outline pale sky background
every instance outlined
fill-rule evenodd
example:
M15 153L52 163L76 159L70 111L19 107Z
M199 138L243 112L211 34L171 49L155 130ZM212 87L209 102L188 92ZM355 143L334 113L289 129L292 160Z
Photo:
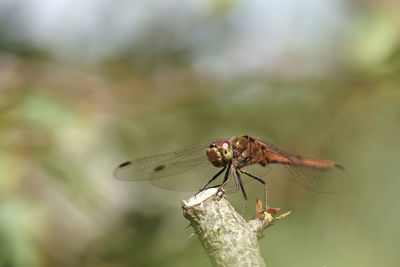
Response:
M159 38L151 38L155 53L166 46L178 47L189 47L193 50L191 63L194 68L202 73L221 77L258 72L273 72L277 64L289 74L317 75L329 67L332 59L348 33L348 22L354 14L350 14L351 4L347 1L315 1L311 0L293 1L266 1L262 0L236 1L219 15L215 15L218 1L191 0L187 1L170 0L136 1L123 0L119 1L91 0L77 2L68 0L8 0L0 2L0 10L7 13L11 10L11 20L7 20L7 27L14 29L12 38L34 43L35 45L51 52L62 61L89 64L108 58L125 49L135 49L135 45L142 41L153 31L154 27L160 27L167 32Z

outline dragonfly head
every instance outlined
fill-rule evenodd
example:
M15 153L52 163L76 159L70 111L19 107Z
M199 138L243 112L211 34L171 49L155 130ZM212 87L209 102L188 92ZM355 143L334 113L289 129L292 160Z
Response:
M232 162L233 152L229 140L224 139L220 139L214 141L210 143L206 151L207 156L209 161L216 167L223 167L228 163Z

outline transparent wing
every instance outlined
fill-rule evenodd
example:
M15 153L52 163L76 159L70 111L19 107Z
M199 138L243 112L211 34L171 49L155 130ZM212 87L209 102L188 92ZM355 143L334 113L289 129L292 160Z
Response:
M330 193L343 192L349 189L350 184L347 178L343 169L335 166L335 167L327 169L322 169L304 166L294 165L284 165L290 174L289 177L291 180L303 187L311 191L319 193Z
M288 171L290 180L311 191L321 193L327 192L328 193L343 192L348 190L351 184L342 166L335 164L329 168L320 168L312 166L302 165L295 163L305 159L311 161L318 162L322 160L308 158L287 152L268 142L268 141L257 139L275 153L289 160L289 164L283 164Z
M160 154L152 156L136 159L122 163L114 172L114 176L119 180L130 181L150 181L154 186L166 189L181 191L197 191L203 187L219 170L213 166L208 160L205 151L207 145L198 145L173 152Z
M155 186L160 188L178 191L199 191L220 169L214 167L208 160L206 156L205 150L208 144L204 144L187 148L173 152L160 154L136 159L122 163L114 172L115 179L126 181L148 181ZM230 181L224 188L228 190L236 189L236 185L233 176ZM214 182L207 187L215 186L222 183L225 173L222 173ZM242 183L246 183L255 180L245 175L241 174Z
M134 181L139 181L152 180L170 176L189 171L194 167L206 159L205 148L203 145L199 145L172 152L159 154L151 156L136 159L122 163L114 172L114 176L119 180Z

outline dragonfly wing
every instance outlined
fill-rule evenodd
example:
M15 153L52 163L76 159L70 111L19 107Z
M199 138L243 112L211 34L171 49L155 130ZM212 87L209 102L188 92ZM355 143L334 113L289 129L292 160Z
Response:
M122 163L114 172L115 178L119 180L132 181L142 181L161 178L167 176L186 171L185 165L195 165L196 161L200 161L205 159L204 145L199 145L180 150L136 159Z
M196 191L203 187L210 178L219 171L207 160L205 151L206 145L199 145L173 152L167 153L136 159L123 163L115 170L114 175L116 179L126 181L149 181L154 185L161 188L179 191Z
M346 191L350 186L350 182L345 175L344 168L337 164L330 162L331 166L328 167L328 161L308 158L287 152L281 149L265 140L257 139L258 141L263 143L269 150L282 157L287 159L287 164L283 164L290 174L289 178L299 185L311 191L320 193L327 192L333 193ZM305 164L299 164L299 162L308 162L309 166Z
M328 169L322 169L304 166L294 165L284 165L290 174L289 177L291 180L303 187L311 191L321 193L330 193L343 192L348 190L350 185L349 181L346 176L344 170L341 168L336 166Z

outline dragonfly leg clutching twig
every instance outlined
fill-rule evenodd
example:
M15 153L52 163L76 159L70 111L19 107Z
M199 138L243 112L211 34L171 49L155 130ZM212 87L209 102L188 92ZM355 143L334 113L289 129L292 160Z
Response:
M239 182L239 183L242 193L244 200L244 202L242 208L242 216L244 215L244 211L246 207L247 203L247 195L244 188L240 175L237 169L235 171L236 177Z
M240 169L240 173L241 172L246 175L258 181L264 185L264 191L265 203L265 207L268 208L267 190L267 185L265 181L261 178L257 177L250 173L244 170Z
M200 188L200 192L205 190L206 188L207 190L207 186L211 183L217 178L226 170L227 166L226 166L222 169L209 180L205 186L201 189ZM227 179L227 177L226 179L227 174L226 172L224 182ZM218 186L213 186L216 187Z

